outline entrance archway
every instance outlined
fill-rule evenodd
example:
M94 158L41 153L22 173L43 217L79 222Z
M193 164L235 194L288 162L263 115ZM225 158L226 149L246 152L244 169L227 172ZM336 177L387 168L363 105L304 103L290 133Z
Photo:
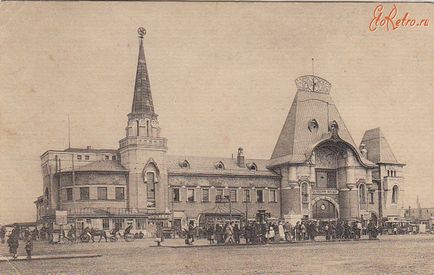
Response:
M314 202L312 206L312 218L318 220L326 220L337 219L338 217L338 211L334 203L327 199L319 199Z

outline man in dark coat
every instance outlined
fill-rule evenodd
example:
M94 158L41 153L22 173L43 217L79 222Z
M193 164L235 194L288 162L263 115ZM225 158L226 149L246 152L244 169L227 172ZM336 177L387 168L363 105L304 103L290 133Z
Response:
M238 226L238 224L235 224L233 228L234 238L235 244L240 244L240 234L241 234L240 230Z
M17 250L19 246L19 235L17 227L12 230L12 232L7 241L9 247L9 251L12 255L15 260L17 257Z

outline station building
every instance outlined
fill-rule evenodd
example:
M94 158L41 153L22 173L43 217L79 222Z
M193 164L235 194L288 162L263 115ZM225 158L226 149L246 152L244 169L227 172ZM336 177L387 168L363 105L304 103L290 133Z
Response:
M37 210L37 221L43 223L54 222L56 210L68 211L68 222L77 224L78 229L88 226L109 230L116 226L122 228L133 223L135 230L144 230L157 223L179 230L193 219L198 225L233 220L254 219L259 209L269 213L271 219L287 220L293 224L302 219L330 220L381 219L391 216L402 216L404 187L403 164L396 159L384 135L379 128L366 131L359 146L356 145L330 95L331 83L317 76L309 75L298 77L295 82L297 91L270 159L257 159L246 157L254 153L237 148L234 157L177 156L168 154L168 140L162 136L157 114L154 107L144 51L143 38L141 35L131 112L127 116L125 135L119 142L119 147L115 149L69 148L62 150L49 150L41 155L41 165L43 180L43 194L35 202Z

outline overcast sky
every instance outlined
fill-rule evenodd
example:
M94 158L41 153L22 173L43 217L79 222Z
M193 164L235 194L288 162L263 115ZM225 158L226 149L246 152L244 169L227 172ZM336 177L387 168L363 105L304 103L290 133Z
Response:
M145 49L155 108L158 113L163 136L168 137L170 154L217 156L229 157L240 146L244 147L247 158L269 159L296 91L294 81L299 75L312 74L311 58L315 57L315 73L333 83L331 94L355 141L359 143L365 130L380 126L398 159L406 164L405 206L414 205L418 193L423 207L434 206L434 106L433 86L434 58L434 26L415 28L402 28L392 32L381 29L371 33L368 28L376 4L248 3L125 3L1 2L0 7L0 163L0 222L31 221L35 219L34 199L43 193L39 156L48 149L65 149L67 145L67 115L71 117L72 147L118 148L118 142L124 135L127 117L131 107L138 50L137 27L146 27ZM434 6L430 4L398 4L398 15L409 12L412 17L434 19ZM389 11L393 5L387 4L384 8Z

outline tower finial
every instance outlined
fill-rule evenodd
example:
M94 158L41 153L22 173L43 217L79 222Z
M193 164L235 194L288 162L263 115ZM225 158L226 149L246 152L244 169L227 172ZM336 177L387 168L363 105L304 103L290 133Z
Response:
M142 39L143 39L143 38L146 34L146 29L143 27L139 27L137 31L139 35L139 38Z
M314 76L315 75L314 70L314 59L312 56L312 75Z

